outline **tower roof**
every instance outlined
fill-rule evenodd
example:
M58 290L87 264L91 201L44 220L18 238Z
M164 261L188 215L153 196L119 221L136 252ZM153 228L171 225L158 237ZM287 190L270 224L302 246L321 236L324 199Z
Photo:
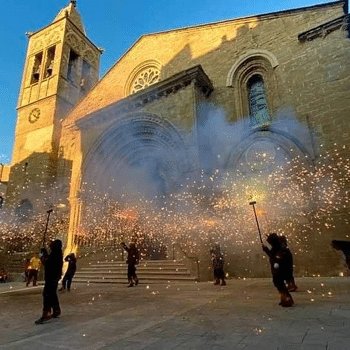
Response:
M53 21L54 22L64 17L69 17L70 20L85 34L86 34L81 17L80 13L77 11L76 6L76 0L70 0L70 3L64 8L60 11Z

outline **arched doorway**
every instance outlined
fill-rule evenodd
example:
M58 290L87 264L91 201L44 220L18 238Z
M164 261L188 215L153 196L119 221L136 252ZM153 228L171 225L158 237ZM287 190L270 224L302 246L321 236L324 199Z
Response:
M136 235L142 238L144 247L147 235L149 250L153 250L157 245L157 252L147 254L151 257L164 255L164 246L158 243L155 237L147 232L145 227L153 227L142 223L147 219L147 210L155 210L161 206L168 194L174 192L181 183L189 168L190 160L185 143L177 129L167 120L157 115L149 113L136 113L119 119L116 123L102 134L90 149L83 162L80 195L82 206L80 229L78 234L88 236L89 244L116 244L127 235L129 239L134 239ZM153 240L148 241L151 235Z

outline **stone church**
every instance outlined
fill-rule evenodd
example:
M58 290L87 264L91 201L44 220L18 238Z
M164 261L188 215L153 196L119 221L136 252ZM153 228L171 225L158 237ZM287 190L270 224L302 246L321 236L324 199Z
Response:
M7 184L2 209L25 221L54 207L53 215L66 215L67 224L62 235L67 251L83 245L87 236L96 234L89 221L96 221L104 203L114 201L115 218L129 208L138 212L134 203L143 197L143 203L153 202L153 213L166 209L170 217L169 200L201 180L209 193L201 191L201 207L210 202L199 216L207 223L202 231L208 238L205 248L213 242L209 235L216 223L225 219L214 211L225 201L212 202L218 195L210 185L224 173L234 172L237 185L235 195L253 178L265 178L297 159L306 183L305 190L315 181L307 176L318 166L326 164L333 169L339 166L330 176L332 181L340 181L345 189L336 189L339 197L346 193L347 179L335 177L345 173L350 144L350 75L349 18L347 1L339 1L302 8L240 18L144 35L99 79L99 63L102 50L88 38L75 1L71 1L47 26L28 35L28 48L19 96L14 151L8 175L2 170L2 185ZM349 207L344 206L344 200L333 213L328 207L326 217L316 224L305 215L296 227L307 235L295 243L287 226L279 228L287 235L296 254L298 274L338 274L340 257L330 247L331 240L349 238ZM225 246L237 275L262 275L258 267L262 255L249 200L255 200L258 213L264 200L259 189L256 194L247 194L242 210L237 207L240 199L231 207L225 204L226 217L232 208L232 215L250 217L236 222L238 233L246 223L249 241L253 235L255 248L239 247L238 239L230 241L219 235L214 238ZM269 230L278 230L270 223L265 226L264 215L258 215L264 234ZM163 239L168 252L175 239L168 236L168 241ZM299 199L295 199L297 208L291 209L285 204L287 211L300 209ZM239 263L245 256L249 261L242 268ZM308 249L299 249L298 244L308 244ZM182 212L177 221L187 220ZM273 213L268 205L262 212ZM140 222L150 215L144 212ZM324 191L324 183L317 188Z

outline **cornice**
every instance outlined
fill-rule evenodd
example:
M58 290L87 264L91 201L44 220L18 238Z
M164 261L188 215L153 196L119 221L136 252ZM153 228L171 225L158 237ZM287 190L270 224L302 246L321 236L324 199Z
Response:
M300 33L298 36L298 40L301 42L311 41L319 37L324 37L328 35L330 33L336 30L340 29L349 31L349 25L350 15L348 14L347 14L342 16L313 28L304 32Z
M90 114L75 122L80 129L85 129L95 125L99 125L115 117L116 113L123 115L135 111L152 102L176 93L192 84L193 84L203 96L208 97L214 88L210 80L203 70L201 66L196 66L176 74L165 80L152 85L148 88L140 91Z
M209 29L214 26L220 25L224 25L228 23L232 23L236 22L237 24L250 22L252 20L257 20L259 21L285 17L286 16L290 16L307 11L323 10L325 8L341 5L343 5L344 12L347 14L348 0L340 0L327 3L320 4L303 7L289 9L285 10L266 13L253 15L244 16L240 17L207 23L189 26L178 28L162 31L147 34L140 36L139 40L145 37L181 31L196 30L197 28L201 28L208 27ZM139 41L137 39L136 43Z

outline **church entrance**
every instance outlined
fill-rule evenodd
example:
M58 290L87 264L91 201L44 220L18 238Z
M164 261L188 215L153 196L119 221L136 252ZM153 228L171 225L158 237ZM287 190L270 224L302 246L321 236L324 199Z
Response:
M84 162L80 194L81 208L80 226L75 240L80 246L99 247L104 247L108 246L119 247L121 242L137 242L143 259L164 259L167 255L167 247L170 243L166 238L160 217L163 213L164 205L170 193L175 192L182 182L188 161L187 151L180 135L174 127L167 121L154 114L140 113L126 117L120 120L100 137L91 149Z

